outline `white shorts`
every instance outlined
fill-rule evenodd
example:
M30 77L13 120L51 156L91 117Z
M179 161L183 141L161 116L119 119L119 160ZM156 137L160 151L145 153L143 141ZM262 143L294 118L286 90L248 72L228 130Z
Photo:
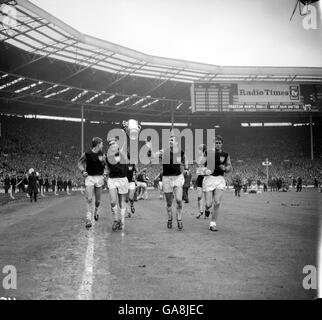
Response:
M87 176L85 180L85 186L88 187L93 186L98 187L98 188L103 186L104 184L104 177L102 176Z
M173 192L174 187L178 187L182 188L184 184L184 177L181 173L181 175L175 176L163 176L163 180L162 183L163 187L163 191L166 193L170 193Z
M129 189L129 183L127 178L125 177L121 178L109 178L108 181L108 188L111 189L117 189L119 194L127 194Z
M136 185L135 182L129 182L128 187L129 190L135 190L136 189Z
M158 186L159 186L159 190L162 190L163 186L163 185L162 181L159 181Z
M203 191L206 192L214 191L215 189L224 190L226 187L226 182L223 176L215 176L209 175L211 176L205 176L203 180Z
M147 188L147 183L146 182L138 181L137 183L137 187L140 187Z

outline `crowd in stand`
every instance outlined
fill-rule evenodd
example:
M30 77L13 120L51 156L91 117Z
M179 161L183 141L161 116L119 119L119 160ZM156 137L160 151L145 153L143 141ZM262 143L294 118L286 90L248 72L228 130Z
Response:
M60 121L28 119L2 116L0 120L1 124L0 150L0 187L6 190L11 186L23 193L26 182L26 173L31 168L35 168L43 182L44 190L53 191L56 187L64 192L68 186L81 187L83 183L83 179L76 166L80 153L80 127L79 123ZM227 184L232 186L237 175L245 185L251 186L253 184L262 185L275 190L276 181L283 181L278 184L291 186L300 176L303 185L320 185L322 174L322 164L321 137L316 135L314 148L315 160L310 160L310 149L308 128L239 128L235 130L224 129L219 132L224 138L224 150L230 153L234 171L227 176ZM85 146L90 146L89 142L93 136L105 137L108 130L106 126L95 124L85 124ZM154 179L160 173L161 165L140 165L139 169L146 167L150 186L154 186ZM266 169L262 164L267 157L271 163L269 170L269 180L267 186ZM195 179L195 165L191 165L192 183ZM291 136L287 130L293 130ZM23 179L25 183L20 183Z

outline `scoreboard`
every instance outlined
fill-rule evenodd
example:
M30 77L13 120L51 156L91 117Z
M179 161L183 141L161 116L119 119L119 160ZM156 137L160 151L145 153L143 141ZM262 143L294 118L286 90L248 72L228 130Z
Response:
M198 82L192 84L191 89L192 112L317 112L322 111L322 85L314 84L308 84L266 83L262 82L254 83L212 83Z
M228 84L208 83L194 83L191 88L192 104L192 108L193 112L202 111L220 111L218 112L224 111L229 104L232 104L232 98L231 98L233 90L232 85Z

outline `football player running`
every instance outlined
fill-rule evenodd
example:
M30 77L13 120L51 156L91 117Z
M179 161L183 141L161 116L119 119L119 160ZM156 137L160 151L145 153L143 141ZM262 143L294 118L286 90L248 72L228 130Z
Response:
M212 231L218 231L217 225L219 210L225 188L226 188L226 182L224 178L224 174L230 172L232 168L231 162L229 154L222 150L223 144L223 138L217 134L214 138L214 149L207 150L207 170L205 171L206 175L203 180L203 190L205 193L205 206L206 208L205 213L206 217L210 215L210 210L212 210L212 216L209 228Z

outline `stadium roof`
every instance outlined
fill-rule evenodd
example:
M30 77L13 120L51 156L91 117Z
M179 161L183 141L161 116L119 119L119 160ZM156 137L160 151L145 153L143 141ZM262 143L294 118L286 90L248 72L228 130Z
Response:
M322 68L290 67L245 67L221 66L152 56L81 33L45 11L26 0L0 1L16 10L2 10L11 28L2 23L0 27L0 35L1 39L0 52L5 61L0 62L0 98L9 101L59 108L66 110L78 109L81 103L89 111L118 114L139 114L155 116L161 116L174 110L178 113L190 113L190 84L197 81L213 82L276 81L281 82L322 83Z

